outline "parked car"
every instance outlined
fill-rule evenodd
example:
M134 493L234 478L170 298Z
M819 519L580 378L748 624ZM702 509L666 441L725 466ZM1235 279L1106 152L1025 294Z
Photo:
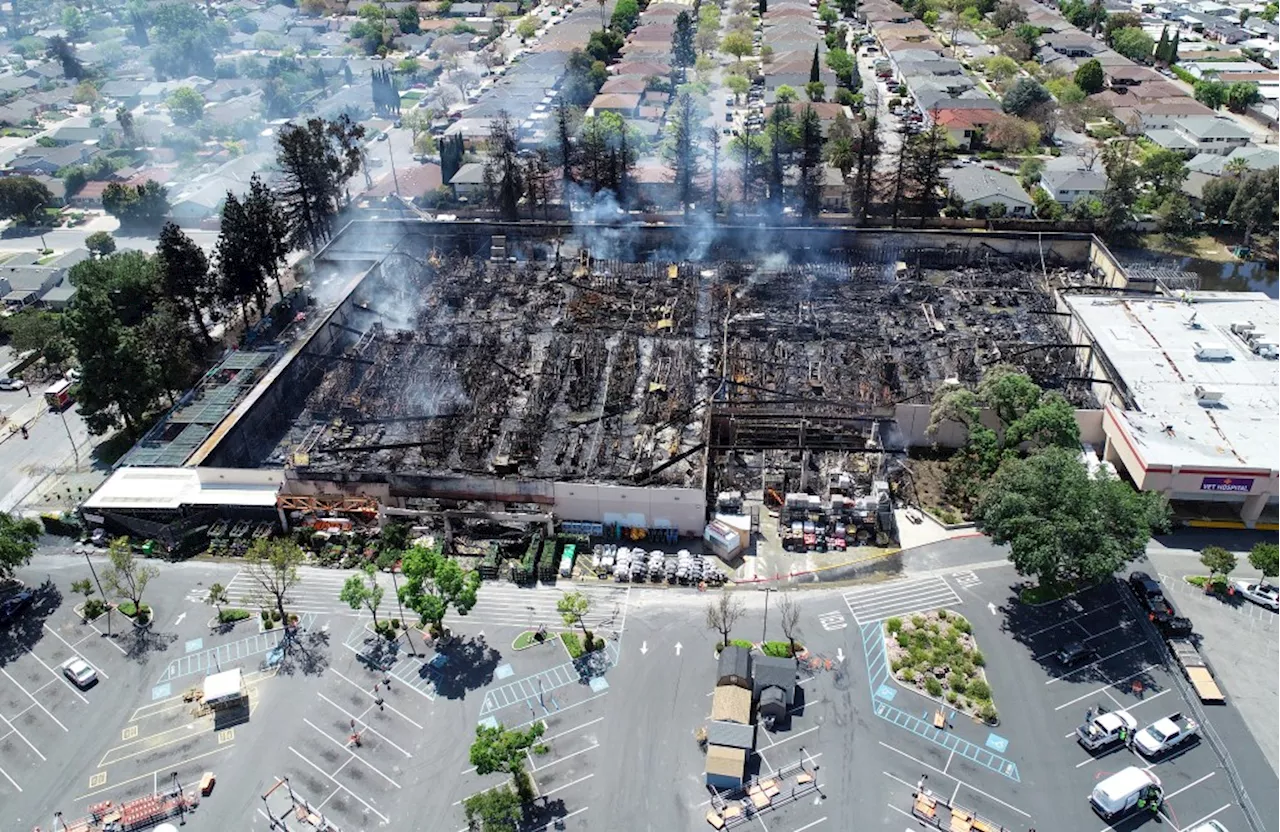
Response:
M36 594L33 590L27 589L21 591L4 601L0 606L0 623L6 623L16 618L19 613L33 603Z
M1231 583L1237 592L1241 594L1247 599L1254 603L1274 611L1280 611L1280 591L1277 587L1248 581L1243 579L1237 579Z
M1074 667L1097 657L1097 651L1077 641L1066 644L1056 654L1058 661L1065 667Z
M75 656L62 664L61 668L64 675L78 687L83 689L92 685L97 679L96 670L82 658Z
M24 381L20 379L6 377L0 379L0 390L9 391L16 391L24 389L26 385Z
M1140 600L1144 599L1151 595L1162 595L1162 588L1159 582L1150 577L1147 573L1140 571L1135 571L1129 577L1128 582L1131 589Z

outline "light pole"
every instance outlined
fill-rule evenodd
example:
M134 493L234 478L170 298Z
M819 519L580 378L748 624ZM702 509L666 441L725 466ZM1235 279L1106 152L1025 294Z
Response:
M765 594L764 619L762 629L762 643L767 641L767 620L769 599L770 593L774 590L770 587L765 587Z
M78 453L78 448L67 423L65 417L65 411L60 408L58 412L72 448L77 472L80 464Z
M87 562L99 591L103 598L107 608L107 635L111 636L111 604L104 591L91 560L88 549L85 549L84 554Z

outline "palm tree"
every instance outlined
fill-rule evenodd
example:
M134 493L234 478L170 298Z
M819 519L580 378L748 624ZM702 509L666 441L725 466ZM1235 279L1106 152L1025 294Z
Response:
M1224 165L1224 172L1233 178L1240 179L1249 172L1249 166L1247 161L1243 158L1237 157L1226 161Z

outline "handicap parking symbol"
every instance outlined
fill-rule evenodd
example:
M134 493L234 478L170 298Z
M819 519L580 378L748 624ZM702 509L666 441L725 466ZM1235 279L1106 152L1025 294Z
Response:
M1008 746L1008 740L994 733L990 733L986 741L986 746L994 751L1002 753L1006 751Z
M896 688L886 684L881 684L875 693L875 697L883 700L887 702L892 702L896 695Z

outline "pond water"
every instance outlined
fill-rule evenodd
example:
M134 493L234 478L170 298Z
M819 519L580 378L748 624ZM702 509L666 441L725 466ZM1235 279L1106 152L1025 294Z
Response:
M1157 252L1144 249L1115 249L1114 254L1124 265L1128 263L1165 266L1197 274L1200 278L1200 289L1207 291L1260 291L1272 298L1280 297L1280 272L1275 265L1260 261L1227 262L1223 263L1190 256L1172 256L1165 252Z

